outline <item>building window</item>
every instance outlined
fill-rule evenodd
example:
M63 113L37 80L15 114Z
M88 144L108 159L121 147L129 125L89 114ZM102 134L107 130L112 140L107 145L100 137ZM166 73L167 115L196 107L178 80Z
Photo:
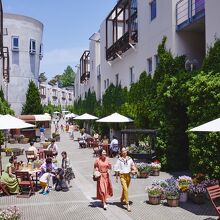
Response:
M12 36L12 51L18 51L19 49L19 37L17 36Z
M41 59L43 56L44 51L43 50L43 44L40 44L40 50L39 55Z
M150 59L147 59L148 67L148 73L151 74L152 72L152 58L148 58Z
M30 41L30 50L29 50L31 54L35 54L36 52L36 41L32 39Z
M107 80L107 84L106 82L107 86L108 88L110 84L109 79L107 79Z
M150 4L150 11L151 17L151 21L156 18L156 11L157 13L156 6L156 0L153 0Z
M159 63L159 59L158 55L154 55L155 69L156 69Z
M130 84L134 83L134 67L130 67L129 69L130 73Z
M107 87L106 80L104 80L104 89L108 88Z
M115 77L116 82L116 86L120 85L119 84L119 74L116 74Z

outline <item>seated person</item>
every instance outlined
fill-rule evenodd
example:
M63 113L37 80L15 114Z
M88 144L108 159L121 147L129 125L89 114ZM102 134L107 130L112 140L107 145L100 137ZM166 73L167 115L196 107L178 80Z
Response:
M94 140L98 140L99 138L99 134L95 132L93 136Z
M70 190L69 189L66 183L64 176L64 170L62 168L58 168L56 174L56 179L55 190L57 191L61 191L65 192Z
M43 175L46 171L48 168L52 170L52 172L54 172L58 169L57 168L53 162L52 163L52 158L49 157L45 159L47 160L42 164L40 168L41 172L41 175Z
M113 136L113 139L110 144L110 156L113 157L117 156L119 152L119 144L117 138L118 137Z
M34 142L30 142L30 148L29 146L28 151L33 151L34 153L34 155L27 155L27 159L29 159L36 160L38 155L38 151L34 145Z
M53 151L53 156L55 156L55 158L58 154L58 147L56 143L55 144L55 139L52 139L51 143L48 147L47 150L49 150Z
M3 171L1 178L0 176L0 181L6 184L7 188L9 192L10 193L11 193L15 194L19 192L19 186L15 175L13 173L12 175L12 171L14 166L14 162L15 164L17 160L17 157L13 156L11 158L10 156L9 162L6 166L4 172Z
M84 132L82 131L79 138L79 145L82 149L82 147L86 147L86 136Z
M104 145L108 145L109 144L109 140L105 134L102 140L102 144Z

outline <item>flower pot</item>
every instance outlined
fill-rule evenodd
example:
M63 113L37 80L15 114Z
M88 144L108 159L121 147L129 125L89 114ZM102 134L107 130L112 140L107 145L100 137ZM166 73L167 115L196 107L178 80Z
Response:
M149 196L149 203L153 205L157 205L160 204L161 198L160 194L159 196Z
M197 204L204 204L206 199L205 194L203 193L192 193L190 197L193 202Z
M188 196L187 192L182 192L180 193L180 197L179 201L182 202L187 202Z
M160 172L160 169L152 169L151 175L154 176L159 176Z
M173 207L178 207L179 205L179 198L173 198L171 199L167 198L167 202L168 206Z
M149 173L145 171L141 171L139 177L142 178L147 178L149 175Z

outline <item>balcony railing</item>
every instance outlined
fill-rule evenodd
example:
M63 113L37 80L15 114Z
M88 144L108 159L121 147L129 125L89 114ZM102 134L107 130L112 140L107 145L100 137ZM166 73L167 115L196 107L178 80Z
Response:
M106 60L110 61L115 59L117 57L121 58L121 55L138 42L138 27L137 18L138 14L137 9L137 0L120 0L113 9L110 13L106 19Z
M8 47L3 47L3 78L8 84L10 80L10 76L9 72L10 74L9 59L9 52Z
M87 50L85 51L84 52L80 59L80 81L81 83L85 83L90 77L90 51Z
M197 21L205 16L205 0L180 0L176 5L176 29L179 30L180 30L192 23L196 21Z

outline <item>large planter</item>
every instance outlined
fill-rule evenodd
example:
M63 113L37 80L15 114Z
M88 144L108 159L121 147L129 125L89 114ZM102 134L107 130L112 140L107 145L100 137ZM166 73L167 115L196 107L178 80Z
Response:
M179 198L167 198L167 202L168 206L173 207L178 207L179 205Z
M186 202L187 202L188 198L188 196L187 192L182 192L180 193L180 197L179 201L183 203Z
M153 176L159 176L160 174L160 169L152 169L151 174Z
M149 177L149 172L145 171L141 171L140 173L139 171L139 177L141 178L145 178Z
M193 202L197 204L204 204L206 199L205 193L197 193L197 194L195 193L191 193L190 197Z
M149 203L153 205L157 205L160 204L161 198L160 194L159 196L148 196L149 198Z

